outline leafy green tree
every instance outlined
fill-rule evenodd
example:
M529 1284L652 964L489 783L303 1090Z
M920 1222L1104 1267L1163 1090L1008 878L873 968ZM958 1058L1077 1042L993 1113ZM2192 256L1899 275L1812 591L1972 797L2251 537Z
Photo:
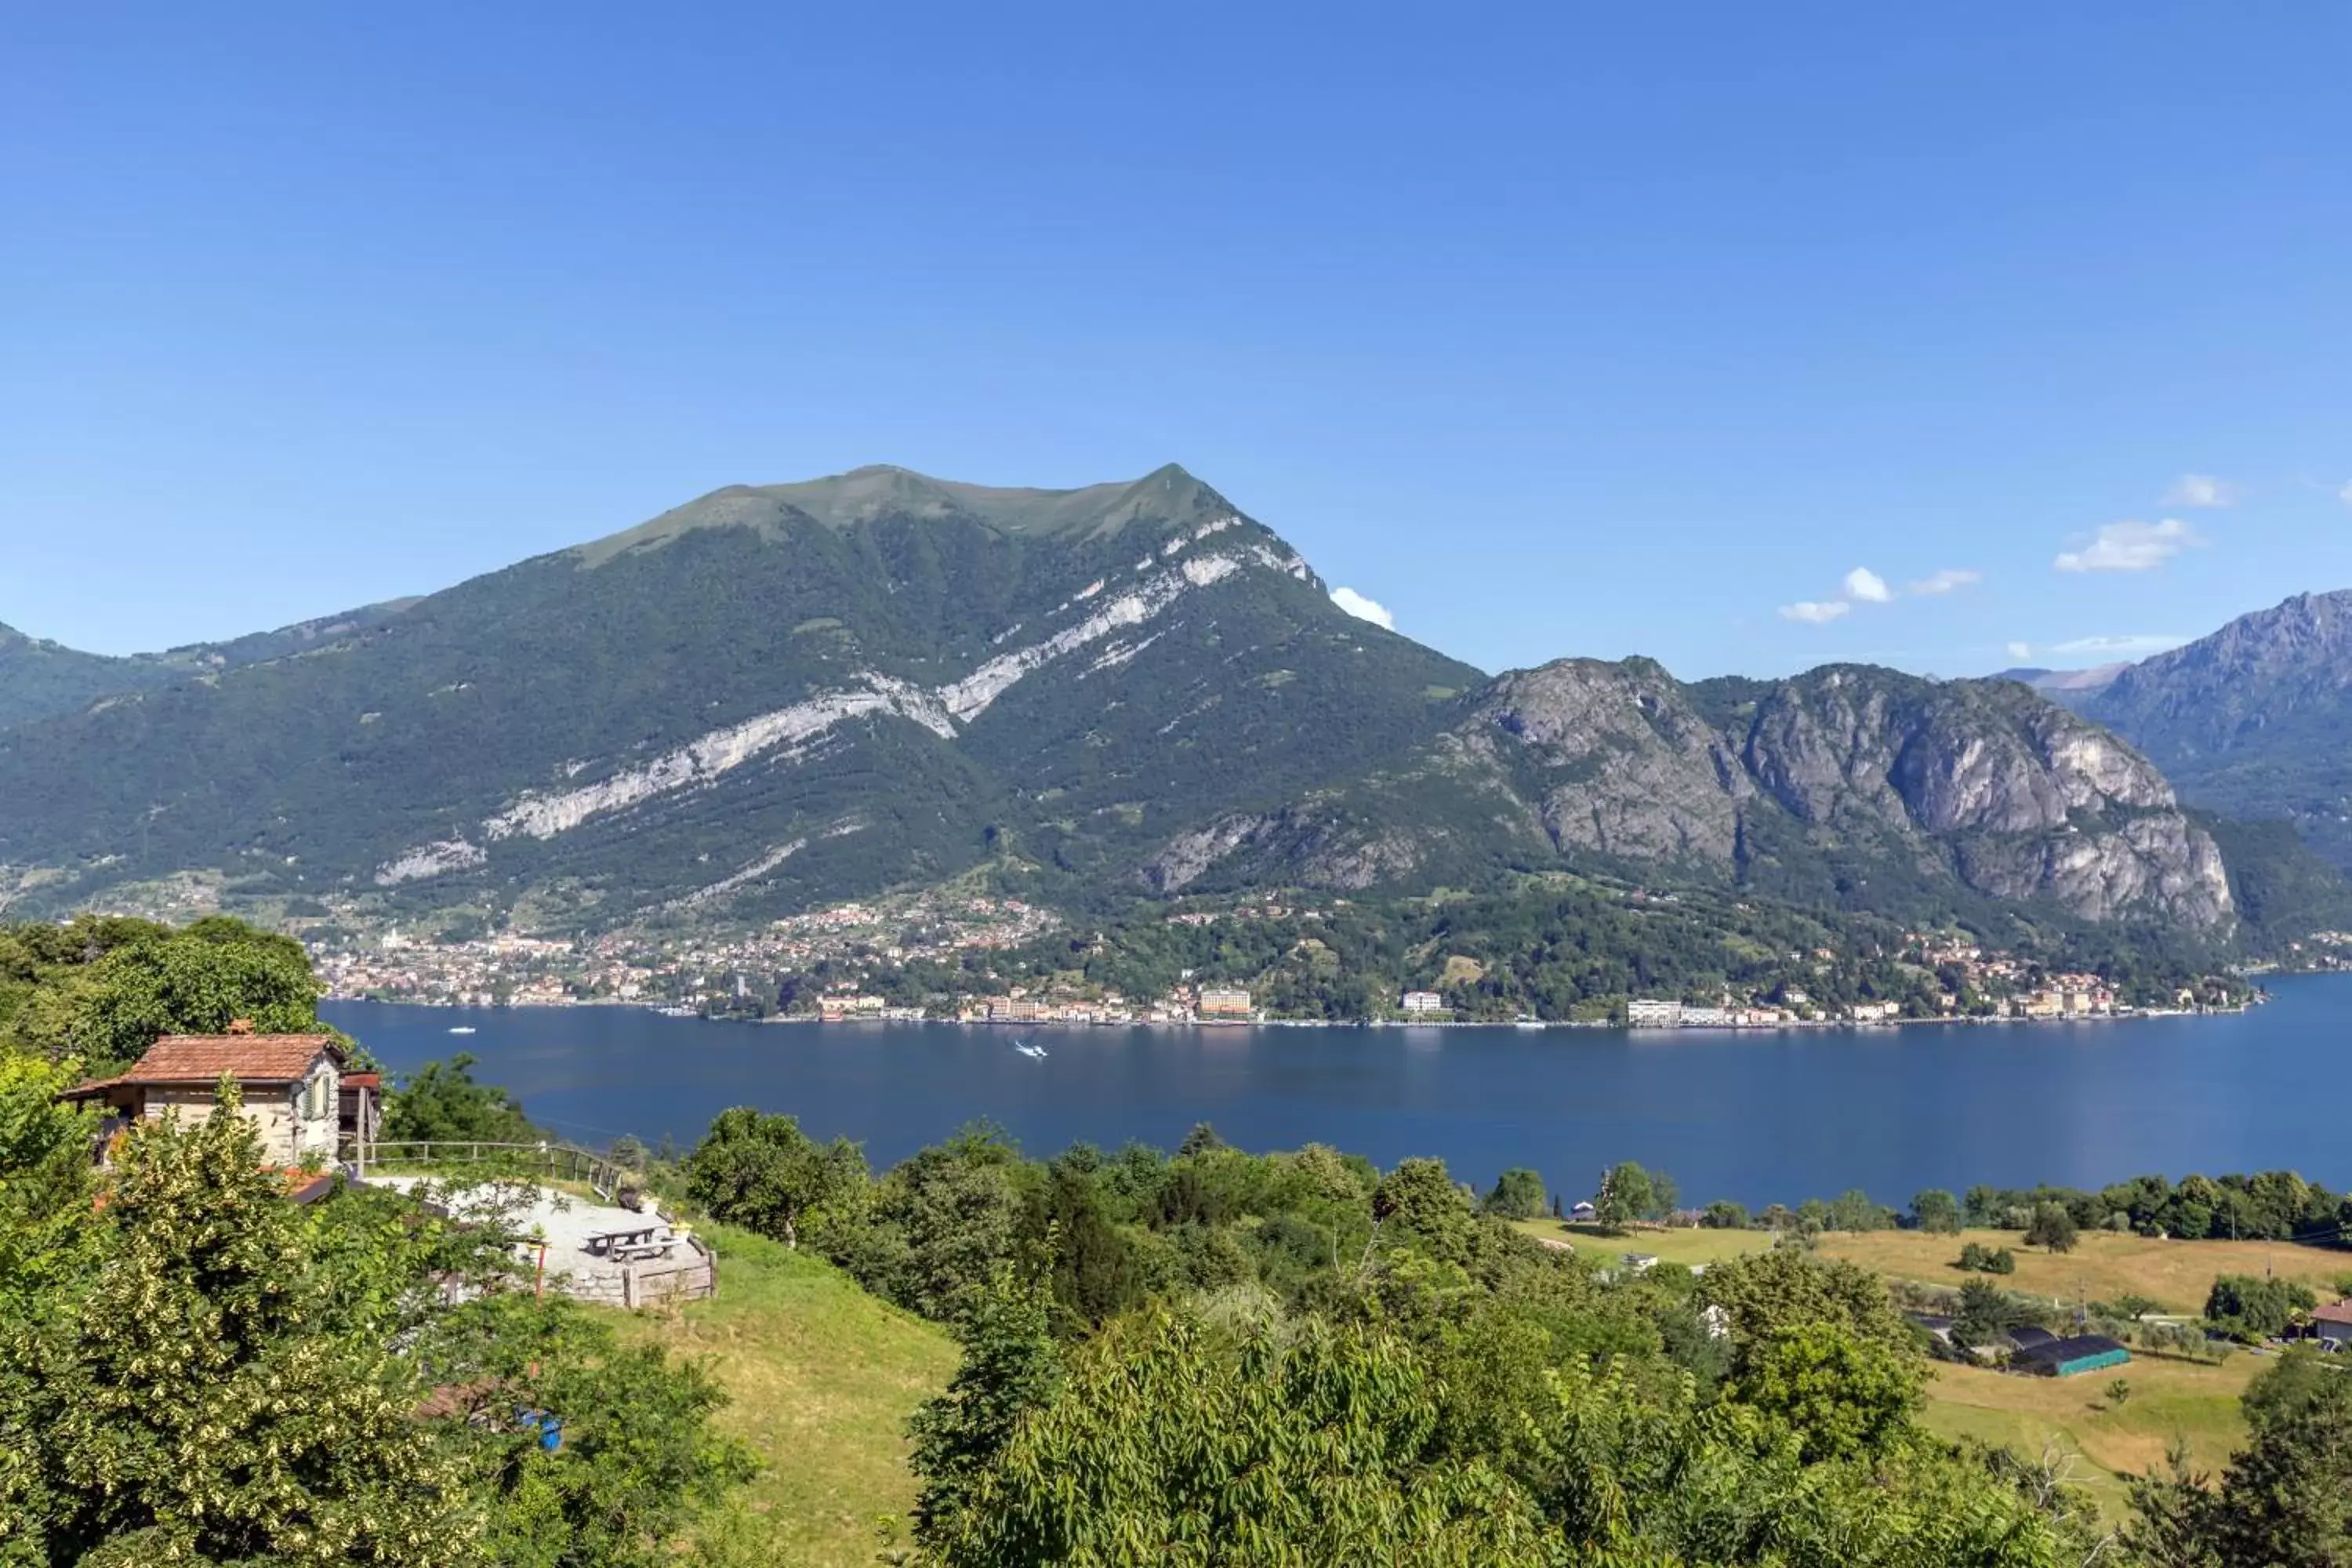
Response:
M488 1299L474 1310L468 1338L485 1351L466 1384L463 1404L447 1420L464 1426L473 1489L487 1505L486 1554L499 1568L663 1568L678 1561L678 1539L696 1518L757 1471L747 1449L713 1431L709 1419L727 1401L702 1363L672 1360L657 1343L622 1343L610 1321L559 1296L539 1300L517 1293ZM551 1451L542 1440L551 1422L560 1442Z
M144 1053L163 1034L221 1032L243 1019L263 1033L318 1032L317 986L307 955L299 943L226 917L211 917L173 932L147 927L106 948L93 961L52 973L18 1013L16 1032L35 1048L56 1059L76 1057L94 1074L118 1070Z
M1962 1227L1963 1215L1959 1203L1949 1191L1942 1189L1927 1189L1915 1195L1912 1204L1913 1219L1918 1229L1930 1234L1957 1234Z
M462 1051L446 1061L429 1061L404 1081L397 1083L387 1098L380 1140L384 1142L457 1142L508 1143L536 1142L540 1135L527 1119L519 1101L505 1088L477 1082L472 1072L477 1058Z
M861 1149L844 1138L822 1146L804 1134L793 1116L765 1114L747 1106L722 1110L684 1163L688 1196L717 1219L746 1227L796 1249L803 1226L820 1237L827 1223L854 1217L866 1195L868 1174Z
M1650 1173L1636 1162L1625 1161L1610 1169L1594 1201L1596 1222L1612 1230L1622 1230L1636 1221L1648 1217L1659 1210L1656 1192Z
M1745 1230L1752 1227L1749 1213L1744 1205L1729 1200L1717 1200L1708 1204L1703 1212L1701 1224L1706 1228Z
M1434 1392L1412 1351L1391 1337L1307 1321L1286 1334L1245 1333L1235 1344L1188 1320L1160 1312L1119 1322L1074 1357L1062 1394L1048 1407L1030 1413L930 1537L942 1568L1001 1568L1044 1563L1410 1563L1438 1568L1509 1568L1551 1562L1526 1500L1482 1464L1452 1462L1437 1451Z
M2203 1309L2206 1319L2226 1333L2251 1343L2284 1334L2298 1311L2307 1311L2316 1305L2316 1298L2308 1288L2294 1280L2243 1276L2221 1276L2215 1279Z
M1907 1431L1911 1415L1919 1404L1924 1377L1915 1357L1879 1340L1864 1339L1832 1322L1811 1322L1780 1326L1748 1350L1732 1385L1734 1397L1775 1417L1798 1434L1806 1460L1844 1458L1882 1453Z
M959 1332L964 1357L946 1393L926 1403L910 1420L911 1468L923 1485L914 1511L918 1542L938 1547L969 1532L964 1511L980 1479L997 1461L1024 1415L1051 1406L1059 1393L1063 1373L1062 1358L1049 1330L1047 1303L1039 1292L1018 1286L1008 1272L999 1272Z
M1544 1212L1548 1197L1548 1188L1539 1173L1529 1168L1515 1167L1504 1172L1485 1201L1485 1211L1505 1218L1523 1220L1539 1217Z
M1658 1384L1622 1359L1601 1373L1574 1367L1554 1380L1555 1407L1533 1423L1536 1454L1515 1473L1536 1501L1564 1562L1596 1568L1664 1568L1669 1564L1771 1564L1773 1568L2069 1568L2101 1560L2102 1549L2084 1523L2042 1506L2003 1474L1932 1444L1906 1442L1885 1431L1877 1456L1855 1459L1808 1460L1800 1438L1766 1412L1743 1404L1707 1405L1686 1380Z
M304 1218L262 1166L257 1135L225 1079L219 1113L189 1129L167 1122L138 1129L122 1143L110 1200L89 1241L87 1278L46 1311L8 1328L0 1379L0 1518L17 1521L16 1561L130 1565L179 1560L299 1564L448 1564L475 1561L481 1531L461 1458L412 1415L422 1393L417 1368L363 1314L334 1310L341 1285L315 1266Z
M1696 1284L1696 1300L1722 1308L1740 1373L1759 1348L1784 1330L1825 1323L1891 1350L1903 1351L1914 1343L1910 1325L1892 1302L1883 1280L1853 1264L1784 1247L1712 1265Z
M1066 1160L1055 1162L1038 1197L1043 1222L1035 1226L1052 1258L1052 1294L1056 1306L1068 1322L1090 1330L1140 1300L1146 1288L1141 1262L1133 1247L1108 1219L1098 1186L1092 1173Z
M98 1118L89 1108L63 1103L56 1097L79 1079L75 1062L53 1064L37 1058L0 1056L0 1315L27 1307L65 1275L83 1226L95 1179L90 1152Z
M2072 1252L2077 1242L2078 1233L2075 1220L2064 1205L2054 1203L2042 1203L2036 1207L2022 1237L2025 1246L2043 1246L2053 1254Z
M2024 1306L1986 1279L1974 1278L1963 1282L1950 1331L1955 1341L1967 1348L1996 1345L2009 1331L2030 1321L2030 1315Z
M1443 1160L1407 1158L1381 1181L1373 1196L1373 1214L1391 1232L1401 1232L1420 1240L1438 1260L1457 1264L1466 1261L1470 1252L1473 1216L1468 1201L1450 1176Z
M876 1184L864 1225L836 1227L827 1240L827 1252L876 1292L935 1321L956 1323L1000 1268L1015 1266L1024 1279L1032 1276L1042 1261L1023 1250L1027 1187L1036 1174L1001 1131L984 1124L965 1128L944 1143L920 1150Z

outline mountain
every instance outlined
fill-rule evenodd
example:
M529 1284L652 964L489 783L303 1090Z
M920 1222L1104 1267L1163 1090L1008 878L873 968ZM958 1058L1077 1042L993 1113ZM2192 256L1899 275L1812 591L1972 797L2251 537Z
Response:
M2225 924L2233 900L2212 836L2186 818L2158 772L2113 737L2006 679L1936 682L1870 667L1828 667L1790 680L1679 682L1651 660L1612 663L1572 659L1500 677L1464 703L1456 721L1397 763L1316 794L1277 813L1234 813L1173 841L1150 864L1162 890L1264 881L1354 887L1402 879L1470 883L1492 868L1614 863L1671 868L1810 903L1923 912L1970 899L2042 900L2086 920L2147 917L2203 930Z
M2231 817L2291 821L2312 847L2339 868L2352 868L2352 591L2298 595L2270 609L2238 617L2210 636L2127 668L2078 709L2131 741L2172 778L2185 800Z
M877 467L804 484L723 489L624 533L523 563L419 600L349 634L0 731L0 892L30 911L63 909L127 885L192 874L235 901L338 897L393 913L456 907L558 926L674 912L753 918L1017 857L1066 889L1116 884L1171 836L1223 810L1270 806L1423 741L1479 672L1339 610L1296 552L1181 468L1071 491L987 489Z
M48 640L34 638L0 624L0 729L30 719L79 709L99 696L141 683L130 670L135 661L76 651Z
M802 483L724 488L631 529L428 595L250 639L79 668L84 698L0 731L0 902L26 914L160 897L249 909L567 931L647 920L750 921L989 866L1067 907L1219 887L1475 887L1506 873L1588 867L1909 917L2016 900L2085 921L2158 921L2206 933L2231 928L2231 892L2212 834L2184 817L2163 778L2129 748L2011 680L1933 682L1879 668L1832 666L1790 680L1679 682L1653 662L1569 660L1493 678L1340 610L1295 550L1194 477L1171 465L1138 480L1058 490L971 486L881 466ZM2289 868L2264 884L2307 903Z
M415 599L389 602L218 643L190 645L159 653L106 656L81 652L0 626L0 730L32 720L73 712L103 697L192 679L320 647L362 633L407 608Z

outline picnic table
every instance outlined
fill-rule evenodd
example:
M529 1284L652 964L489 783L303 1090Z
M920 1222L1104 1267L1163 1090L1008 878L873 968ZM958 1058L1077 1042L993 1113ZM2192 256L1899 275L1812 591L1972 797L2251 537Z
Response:
M618 1227L593 1233L583 1238L583 1244L593 1255L622 1258L632 1258L667 1256L674 1247L676 1239L666 1222L656 1219L641 1226Z

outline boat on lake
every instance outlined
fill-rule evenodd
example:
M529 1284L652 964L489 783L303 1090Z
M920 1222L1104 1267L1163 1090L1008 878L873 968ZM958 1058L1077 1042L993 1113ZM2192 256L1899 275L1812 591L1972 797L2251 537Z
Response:
M478 1032L475 1026L457 1026L451 1027L446 1031L453 1036L472 1036Z

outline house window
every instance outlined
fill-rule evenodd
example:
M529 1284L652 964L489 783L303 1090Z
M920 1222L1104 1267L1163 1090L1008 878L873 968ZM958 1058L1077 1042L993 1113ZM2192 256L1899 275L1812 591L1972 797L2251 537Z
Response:
M305 1082L303 1099L303 1114L306 1120L318 1120L325 1115L328 1084L324 1073L316 1073Z

